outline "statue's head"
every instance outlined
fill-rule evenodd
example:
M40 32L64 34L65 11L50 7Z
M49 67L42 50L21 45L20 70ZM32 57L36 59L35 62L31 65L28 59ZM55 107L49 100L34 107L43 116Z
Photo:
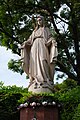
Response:
M44 18L42 16L38 16L36 22L37 20L37 25L42 27L44 23Z
M36 25L34 31L35 31L40 27L46 26L44 24L44 20L43 16L39 16L41 15L37 16L36 21Z

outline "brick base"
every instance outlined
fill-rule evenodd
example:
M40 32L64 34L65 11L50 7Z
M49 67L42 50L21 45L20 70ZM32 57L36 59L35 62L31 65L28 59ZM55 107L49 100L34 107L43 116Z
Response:
M29 107L24 107L20 109L20 120L59 120L58 117L59 117L58 112L58 107L56 106L40 106L35 108ZM35 115L37 119L33 119L34 117Z

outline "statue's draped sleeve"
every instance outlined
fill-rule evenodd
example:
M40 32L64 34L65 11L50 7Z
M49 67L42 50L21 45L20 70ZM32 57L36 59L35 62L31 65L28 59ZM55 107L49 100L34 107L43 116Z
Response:
M45 37L46 41L47 39L46 44L47 48L48 46L50 57L50 63L55 63L57 60L58 52L57 47L57 43L50 32L49 28L46 28L45 34L46 32Z
M28 76L29 74L29 67L30 53L31 48L33 41L34 36L33 38L34 34L35 33L32 33L27 41L24 42L22 46L21 52L22 66L23 69ZM25 43L25 47L24 45Z

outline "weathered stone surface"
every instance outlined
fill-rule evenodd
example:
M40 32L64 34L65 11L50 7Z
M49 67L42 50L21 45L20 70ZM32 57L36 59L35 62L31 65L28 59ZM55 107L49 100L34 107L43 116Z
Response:
M44 25L44 22L41 16L39 16L36 21L37 21L37 25L33 32L32 33L27 41L24 41L24 42L21 47L22 49L21 48L21 53L22 67L25 73L29 76L30 82L29 87L28 87L30 92L31 90L34 93L47 92L51 92L53 88L53 81L56 61L57 61L57 57L58 53L57 48L57 43L56 41L51 34L50 30L49 29L49 28Z
M50 93L54 92L53 91L53 83L52 85L50 84L44 83L41 85L37 84L36 86L34 82L31 86L30 84L30 88L29 86L28 91L30 91L34 93L47 93L45 92Z

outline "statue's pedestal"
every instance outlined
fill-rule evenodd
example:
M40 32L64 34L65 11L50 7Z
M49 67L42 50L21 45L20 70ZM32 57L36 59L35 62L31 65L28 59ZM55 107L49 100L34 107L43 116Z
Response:
M58 109L58 107L56 106L50 105L46 105L48 106L37 106L36 108L30 107L22 107L20 110L20 120L59 120Z
M42 93L46 93L47 92L48 93L52 93L52 90L48 88L43 88L41 87L36 89L35 90L33 86L30 86L28 90L30 92L35 93L39 93L37 94Z
M51 81L47 81L49 82L38 83L40 82L35 82L28 87L28 91L34 93L39 93L37 94L42 93L53 93L54 89L53 90L54 85L53 87L53 82Z

